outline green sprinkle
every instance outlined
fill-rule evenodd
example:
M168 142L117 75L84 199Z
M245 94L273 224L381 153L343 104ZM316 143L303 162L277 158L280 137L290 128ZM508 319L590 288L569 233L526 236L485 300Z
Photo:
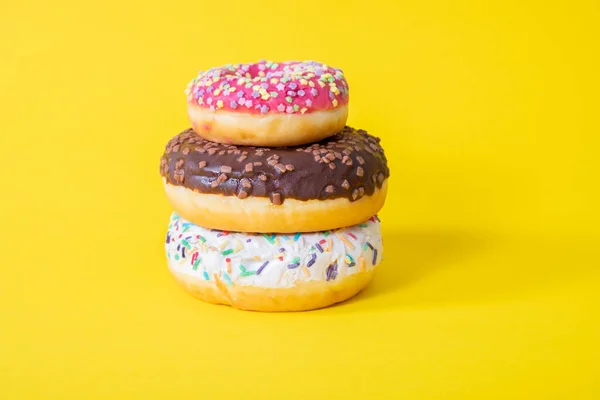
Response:
M186 232L190 227L189 225L186 225L182 231L182 233Z
M252 83L246 83L245 86L247 88L249 88L253 86Z
M334 78L333 77L329 77L328 80L330 83L334 82Z
M299 105L295 104L293 106L294 111L298 111L299 109Z
M200 239L204 244L206 241L206 239L202 236L200 234Z
M289 79L284 77L280 79L280 82L285 83L289 81Z
M323 231L323 236L326 237L330 235L330 232L329 231L325 231L324 233Z
M205 272L204 270L203 275L205 279L206 280L208 281L209 280L209 276L206 270Z
M262 235L272 244L274 244L274 239L269 236L270 235L264 234Z
M181 242L187 249L191 249L191 246L187 240L183 239Z
M293 100L292 97L288 96L285 98L287 102L292 103Z
M276 69L278 67L278 63L273 63L271 67L272 69Z
M363 246L363 250L366 251L368 248L367 244L365 243Z
M234 252L234 250L233 249L230 249L223 251L220 253L224 256L228 255Z
M175 254L174 258L176 261L179 260L179 255L177 254Z
M362 223L358 225L363 228L365 228L369 226L365 223Z
M278 92L273 91L273 92L270 93L270 96L274 98L276 98L278 96Z
M256 271L246 271L239 274L242 276L248 276L255 275L256 273Z
M240 265L239 268L242 273L245 273L246 271L245 267L242 265Z
M296 257L292 260L291 264L295 264L300 262L300 257Z
M195 262L192 268L195 272L197 270L199 263L200 265L201 260L199 257Z

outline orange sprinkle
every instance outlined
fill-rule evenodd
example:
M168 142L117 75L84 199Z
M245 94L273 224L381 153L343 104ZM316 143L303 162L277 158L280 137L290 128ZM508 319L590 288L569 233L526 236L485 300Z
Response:
M231 265L231 262L227 262L227 271L230 275L232 271Z
M302 269L306 277L309 277L310 275L310 273L307 267L305 266L303 266Z
M254 256L253 258L258 261L260 261L261 257L260 259L260 256Z
M359 263L360 271L363 271L367 268L365 268L365 264L364 257L360 256L362 257L359 257Z
M347 238L340 234L340 235L337 236L351 249L354 249L354 246Z
M332 240L333 239L329 238L327 244L328 242L328 251L332 251Z

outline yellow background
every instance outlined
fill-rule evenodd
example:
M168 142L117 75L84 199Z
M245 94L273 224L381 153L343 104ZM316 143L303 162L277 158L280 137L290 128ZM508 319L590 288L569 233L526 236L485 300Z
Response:
M1 1L0 10L0 399L42 398L339 399L596 399L600 397L598 206L599 6L596 1L274 1ZM344 69L351 87L350 124L382 137L392 171L388 201L382 213L387 257L372 285L349 303L319 311L294 314L247 313L194 301L174 284L166 268L163 240L170 211L163 194L158 171L159 158L168 139L188 126L183 89L198 70L230 62L264 59L316 59Z

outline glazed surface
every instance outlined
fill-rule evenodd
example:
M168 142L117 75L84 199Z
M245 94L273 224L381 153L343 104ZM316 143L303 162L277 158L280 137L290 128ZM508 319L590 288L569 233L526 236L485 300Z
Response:
M181 274L193 276L213 283L217 280L227 285L255 286L268 288L279 287L291 287L300 282L318 281L335 282L355 273L370 271L382 260L383 252L380 223L376 216L358 225L346 228L322 232L285 234L259 234L231 232L208 229L197 226L173 213L171 217L166 238L166 251L170 268Z
M342 70L314 61L292 61L284 62L260 61L256 63L240 64L231 64L202 71L188 85L185 92L189 103L214 111L224 110L238 112L263 114L272 113L303 114L319 110L328 110L348 103L348 85Z
M211 142L199 136L190 128L170 140L161 159L160 172L169 184L188 188L197 192L233 196L243 199L249 196L268 197L273 204L282 204L286 198L302 200L346 198L353 201L373 194L389 176L389 170L384 152L377 138L362 130L346 127L340 133L314 144L294 147L261 148L230 145Z

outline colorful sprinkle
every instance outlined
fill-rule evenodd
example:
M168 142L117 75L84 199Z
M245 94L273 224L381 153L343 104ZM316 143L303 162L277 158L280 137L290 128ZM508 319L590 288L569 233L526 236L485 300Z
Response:
M301 234L300 232L298 233L296 233L293 239L294 241L298 241L299 237L300 239Z
M265 261L257 271L256 274L259 275L260 275L260 274L267 265L268 265L269 261Z
M331 280L335 280L335 279L337 276L337 262L333 262L335 263L330 264L327 269L326 272L326 279L327 281Z
M313 253L311 256L311 258L308 262L306 266L309 267L311 267L316 261L316 254Z
M322 254L324 251L320 244L318 243L316 243L315 246Z
M364 271L366 268L365 264L364 257L360 256L362 257L359 257L359 265L360 271Z
M201 261L201 260L199 257L194 263L192 268L195 272L196 271Z
M226 250L221 252L221 253L223 256L228 255L234 252L234 250L233 249L230 249Z
M378 252L376 248L373 253L373 260L372 264L375 265L376 265Z
M338 238L344 242L350 249L354 249L354 246L347 238L340 234L339 236L338 234Z
M205 279L206 280L208 281L210 279L208 274L206 270L205 272L204 270L203 275Z
M263 235L265 238L266 239L270 242L268 243L274 244L274 238L273 238L270 236L266 234L263 234Z
M232 285L232 281L228 274L227 273L223 273L223 276L228 285L230 286Z

